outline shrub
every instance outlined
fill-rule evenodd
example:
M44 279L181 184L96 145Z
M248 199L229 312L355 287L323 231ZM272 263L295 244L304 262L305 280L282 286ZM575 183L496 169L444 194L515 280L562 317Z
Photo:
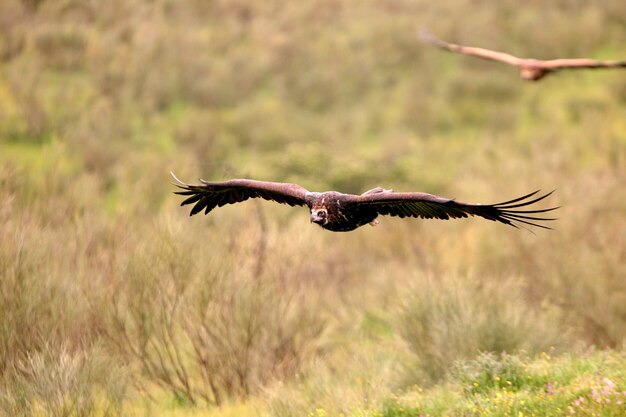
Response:
M320 288L301 276L304 266L293 268L280 263L265 262L265 234L261 233L257 247L253 249L240 240L227 243L230 253L221 248L217 236L211 240L209 253L203 254L204 248L178 234L160 232L140 249L123 271L123 280L111 296L115 307L108 334L119 351L136 361L149 381L154 382L171 391L175 396L193 404L199 403L222 404L226 399L249 396L272 379L281 379L292 375L316 353L325 334L326 316Z
M81 351L73 352L65 346L55 347L47 345L39 352L31 353L24 359L13 363L9 370L0 381L0 414L17 417L36 415L42 417L106 417L122 415L122 407L126 390L125 376L103 351L97 348Z
M469 276L464 278L458 277L440 277L436 280L428 279L413 290L411 295L403 306L399 324L399 331L416 356L419 364L419 372L432 381L440 380L451 367L455 360L473 358L481 352L513 352L523 349L533 352L545 350L552 346L560 346L563 342L558 324L551 315L543 315L524 303L521 289L518 283L511 279L491 282Z
M267 415L274 417L293 417L306 416L311 417L334 416L362 416L373 415L381 405L382 400L389 397L393 390L402 365L401 354L402 348L387 341L379 341L374 344L366 339L357 339L349 348L338 351L321 361L316 362L295 380L269 386L264 392L264 399L267 406Z
M460 382L465 388L468 393L474 394L487 392L494 389L503 389L507 391L515 391L530 385L534 385L545 388L548 381L545 377L541 378L532 375L526 368L519 356L508 354L504 352L498 354L491 352L486 352L478 355L475 360L467 361L460 361L456 362L451 370L451 379Z

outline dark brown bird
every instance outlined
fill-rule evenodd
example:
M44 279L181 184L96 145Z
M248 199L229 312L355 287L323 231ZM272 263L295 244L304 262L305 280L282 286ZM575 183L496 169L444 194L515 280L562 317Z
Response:
M527 225L547 229L551 228L539 223L556 219L543 217L541 213L551 212L559 207L529 210L519 210L544 199L552 193L538 195L538 191L505 202L487 205L463 203L429 194L416 192L395 192L378 187L359 195L346 194L333 191L323 192L311 192L296 184L258 181L249 179L236 179L220 182L209 182L201 179L201 185L191 185L183 183L172 173L178 187L183 190L174 193L188 197L180 205L194 204L189 215L194 215L202 211L207 214L216 207L241 202L251 198L259 198L293 206L307 206L310 210L310 220L327 230L338 232L347 232L369 223L375 226L378 215L446 220L453 218L465 218L469 216L477 216L516 227Z
M510 54L477 47L464 46L446 42L437 38L427 31L420 31L420 37L422 41L448 51L455 52L490 60L502 62L517 67L519 70L521 78L525 80L536 81L555 71L567 69L579 69L618 68L626 68L626 61L604 61L584 58L574 59L563 59L539 60L530 58L526 59L517 57Z

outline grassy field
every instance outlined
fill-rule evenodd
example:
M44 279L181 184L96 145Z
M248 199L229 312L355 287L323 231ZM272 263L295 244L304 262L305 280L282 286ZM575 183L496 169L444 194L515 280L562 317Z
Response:
M0 2L0 416L372 416L614 416L626 414L626 73L622 70L563 72L536 83L521 82L514 68L444 52L420 43L416 32L425 27L443 39L539 58L568 57L626 59L626 6L622 0L500 2L400 0L207 1L137 0L4 0ZM345 234L327 232L309 223L307 210L253 200L190 219L172 190L170 170L187 182L238 177L295 182L309 189L360 193L375 186L428 192L469 202L497 202L538 189L557 190L545 205L560 205L555 230L532 233L479 219L446 222L382 218L380 225Z

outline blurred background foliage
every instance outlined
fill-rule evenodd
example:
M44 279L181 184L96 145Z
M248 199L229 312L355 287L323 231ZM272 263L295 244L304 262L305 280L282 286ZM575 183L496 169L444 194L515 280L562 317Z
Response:
M418 42L417 29L426 27L442 39L539 58L572 57L623 59L626 55L626 6L622 0L497 1L354 0L254 1L244 0L2 0L0 12L0 415L160 415L140 398L151 398L164 409L249 401L272 415L307 415L318 411L375 416L392 393L453 378L460 361L471 360L480 352L578 352L591 346L621 350L626 334L626 78L622 70L565 72L536 83L521 82L513 68L439 51ZM170 169L186 181L240 177L299 183L309 189L359 193L375 186L430 192L471 202L496 202L537 189L557 190L550 202L561 207L555 231L533 234L483 221L437 222L384 218L377 228L363 228L349 234L331 234L309 225L306 210L253 201L190 219L172 194Z

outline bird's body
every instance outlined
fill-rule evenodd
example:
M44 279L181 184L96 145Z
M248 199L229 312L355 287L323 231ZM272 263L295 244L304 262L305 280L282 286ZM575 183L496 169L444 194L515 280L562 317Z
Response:
M448 51L455 52L480 58L500 62L517 67L522 79L532 81L537 81L549 74L559 70L572 69L622 68L626 68L626 60L616 61L597 60L585 58L561 59L542 60L530 58L522 58L506 53L478 47L466 46L447 42L437 38L427 31L424 30L419 33L422 41Z
M261 198L292 206L307 206L310 211L310 220L325 229L336 232L344 232L351 231L366 224L376 224L378 215L443 219L462 218L470 216L477 216L517 227L522 224L544 228L548 228L538 222L556 220L552 218L539 217L536 215L557 209L553 208L533 210L518 210L524 207L542 200L551 193L536 197L536 192L502 203L488 205L463 203L429 194L416 192L396 192L378 187L359 195L342 193L334 191L322 192L311 192L296 184L269 182L246 179L237 179L220 182L209 182L201 179L201 185L191 185L183 183L174 176L177 182L177 186L183 190L175 193L189 197L180 205L194 204L190 216L203 211L207 214L216 207L244 201L250 198Z
M374 222L378 214L374 208L367 206L361 206L350 203L360 196L329 191L321 193L313 192L307 193L305 197L306 202L311 212L311 221L330 231L341 232L351 231L366 224Z

